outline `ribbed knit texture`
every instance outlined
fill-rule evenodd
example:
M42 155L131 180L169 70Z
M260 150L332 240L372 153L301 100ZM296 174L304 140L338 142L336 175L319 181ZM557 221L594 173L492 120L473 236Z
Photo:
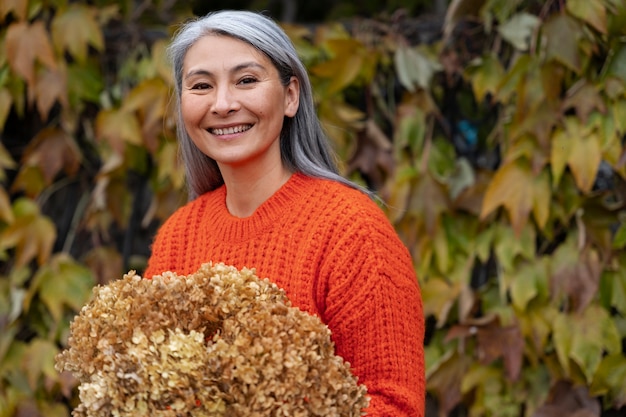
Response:
M145 276L150 277L169 270L185 275L195 272L201 264L211 261L255 269L259 277L269 279L285 290L293 305L318 316L329 326L338 354L351 364L352 371L367 388L371 399L368 416L419 417L424 416L425 388L425 370L423 358L424 321L420 294L410 256L383 212L367 195L335 182L311 178L295 173L287 183L247 218L236 218L228 212L225 201L226 191L224 186L200 197L176 211L161 227L155 239Z

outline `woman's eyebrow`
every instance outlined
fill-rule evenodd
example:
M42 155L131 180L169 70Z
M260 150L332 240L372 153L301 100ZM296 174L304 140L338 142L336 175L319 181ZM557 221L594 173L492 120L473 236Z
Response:
M250 68L257 68L263 70L267 70L264 66L254 61L246 62L239 64L235 66L228 71L231 73L236 73L243 70ZM208 77L215 75L211 71L204 69L198 69L189 71L185 76L185 79L198 75L203 76L210 76Z

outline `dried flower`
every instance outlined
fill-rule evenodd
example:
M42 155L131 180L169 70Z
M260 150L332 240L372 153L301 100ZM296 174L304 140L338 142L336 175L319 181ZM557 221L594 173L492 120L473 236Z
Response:
M335 353L329 330L318 318L292 306L283 291L267 280L258 279L253 270L208 263L188 277L168 272L147 281L132 271L108 285L95 287L92 298L71 323L68 348L57 356L56 369L70 371L79 381L80 404L73 412L73 417L97 417L260 416L360 416L369 401L366 390L350 372L350 365Z

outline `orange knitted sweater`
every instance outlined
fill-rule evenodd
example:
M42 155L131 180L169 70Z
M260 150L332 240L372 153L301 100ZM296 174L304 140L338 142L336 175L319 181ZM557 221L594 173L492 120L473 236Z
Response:
M365 194L333 181L315 179L294 173L288 182L247 218L236 218L229 214L225 202L226 190L224 186L201 196L176 211L157 232L145 276L149 277L170 270L185 275L193 273L206 261L221 262L241 268L255 268L259 277L268 278L285 290L293 305L318 316L330 328L337 353L351 364L352 371L367 388L371 399L367 412L369 417L423 417L425 404L425 372L423 352L424 321L420 293L410 255L381 209Z

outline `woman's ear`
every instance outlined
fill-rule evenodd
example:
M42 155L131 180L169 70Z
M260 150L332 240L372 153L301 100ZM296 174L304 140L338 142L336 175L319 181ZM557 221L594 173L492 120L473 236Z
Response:
M299 85L299 81L296 76L292 76L289 81L288 85L286 86L285 99L285 110L284 115L288 117L294 117L299 107L299 96L300 92Z

